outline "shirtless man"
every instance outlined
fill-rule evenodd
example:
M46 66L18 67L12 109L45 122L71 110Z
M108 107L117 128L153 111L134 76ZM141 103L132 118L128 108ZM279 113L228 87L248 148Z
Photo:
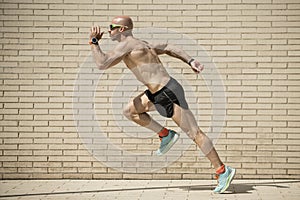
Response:
M150 117L147 113L156 109L162 116L170 118L197 144L215 168L218 179L218 184L214 191L216 193L223 193L229 186L235 174L235 169L224 165L220 159L211 141L201 130L198 126L196 121L186 102L182 86L168 74L160 60L158 55L165 54L177 58L188 64L195 73L199 73L203 70L204 66L194 59L181 49L173 45L164 43L150 44L134 37L132 33L133 23L130 17L126 16L118 16L113 19L109 29L109 33L112 40L119 42L113 50L105 53L101 49L98 42L102 37L103 33L98 26L93 26L90 31L90 42L91 48L96 65L101 70L107 69L123 61L136 77L141 82L148 88L147 90L133 99L124 110L124 115L129 119L140 125L153 131L158 134L161 140L160 148L156 152L158 156L166 153L175 143L178 140L179 136L175 131L167 129Z

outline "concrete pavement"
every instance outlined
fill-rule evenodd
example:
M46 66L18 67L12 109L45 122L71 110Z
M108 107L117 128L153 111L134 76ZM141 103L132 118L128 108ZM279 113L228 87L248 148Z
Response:
M55 200L65 199L80 200L90 199L103 200L198 200L202 199L206 200L210 199L225 200L270 200L300 200L300 180L233 180L232 184L229 188L226 194L214 194L212 191L216 184L216 180L0 180L0 200L5 199L9 199L34 200L38 199Z

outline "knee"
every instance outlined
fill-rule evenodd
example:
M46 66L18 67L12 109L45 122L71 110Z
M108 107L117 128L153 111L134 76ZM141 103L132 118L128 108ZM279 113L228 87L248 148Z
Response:
M205 134L200 131L196 132L198 133L195 133L193 140L198 143L203 143L203 141L205 140L205 136L207 135L203 135Z
M199 129L195 130L190 130L190 132L188 134L189 137L197 144L202 147L205 146L211 146L211 142L209 138Z
M123 110L123 114L127 119L132 120L136 114L134 106L132 104L128 104Z
M200 130L196 128L192 128L188 129L187 131L185 131L189 137L190 138L193 140L197 140L195 139L198 138L201 140L202 139Z
M201 130L199 131L198 131L196 135L195 135L193 139L196 144L197 144L203 149L209 150L213 146L212 141L207 137L209 136L205 135Z

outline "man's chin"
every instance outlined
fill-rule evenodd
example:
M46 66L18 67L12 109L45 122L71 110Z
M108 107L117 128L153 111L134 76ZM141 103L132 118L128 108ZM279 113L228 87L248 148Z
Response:
M112 41L116 41L117 40L116 36L112 36L110 37Z

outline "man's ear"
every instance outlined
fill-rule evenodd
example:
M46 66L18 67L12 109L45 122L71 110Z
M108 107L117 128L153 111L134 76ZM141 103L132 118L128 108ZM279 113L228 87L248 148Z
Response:
M119 32L124 32L125 28L124 27L120 27L119 30Z

